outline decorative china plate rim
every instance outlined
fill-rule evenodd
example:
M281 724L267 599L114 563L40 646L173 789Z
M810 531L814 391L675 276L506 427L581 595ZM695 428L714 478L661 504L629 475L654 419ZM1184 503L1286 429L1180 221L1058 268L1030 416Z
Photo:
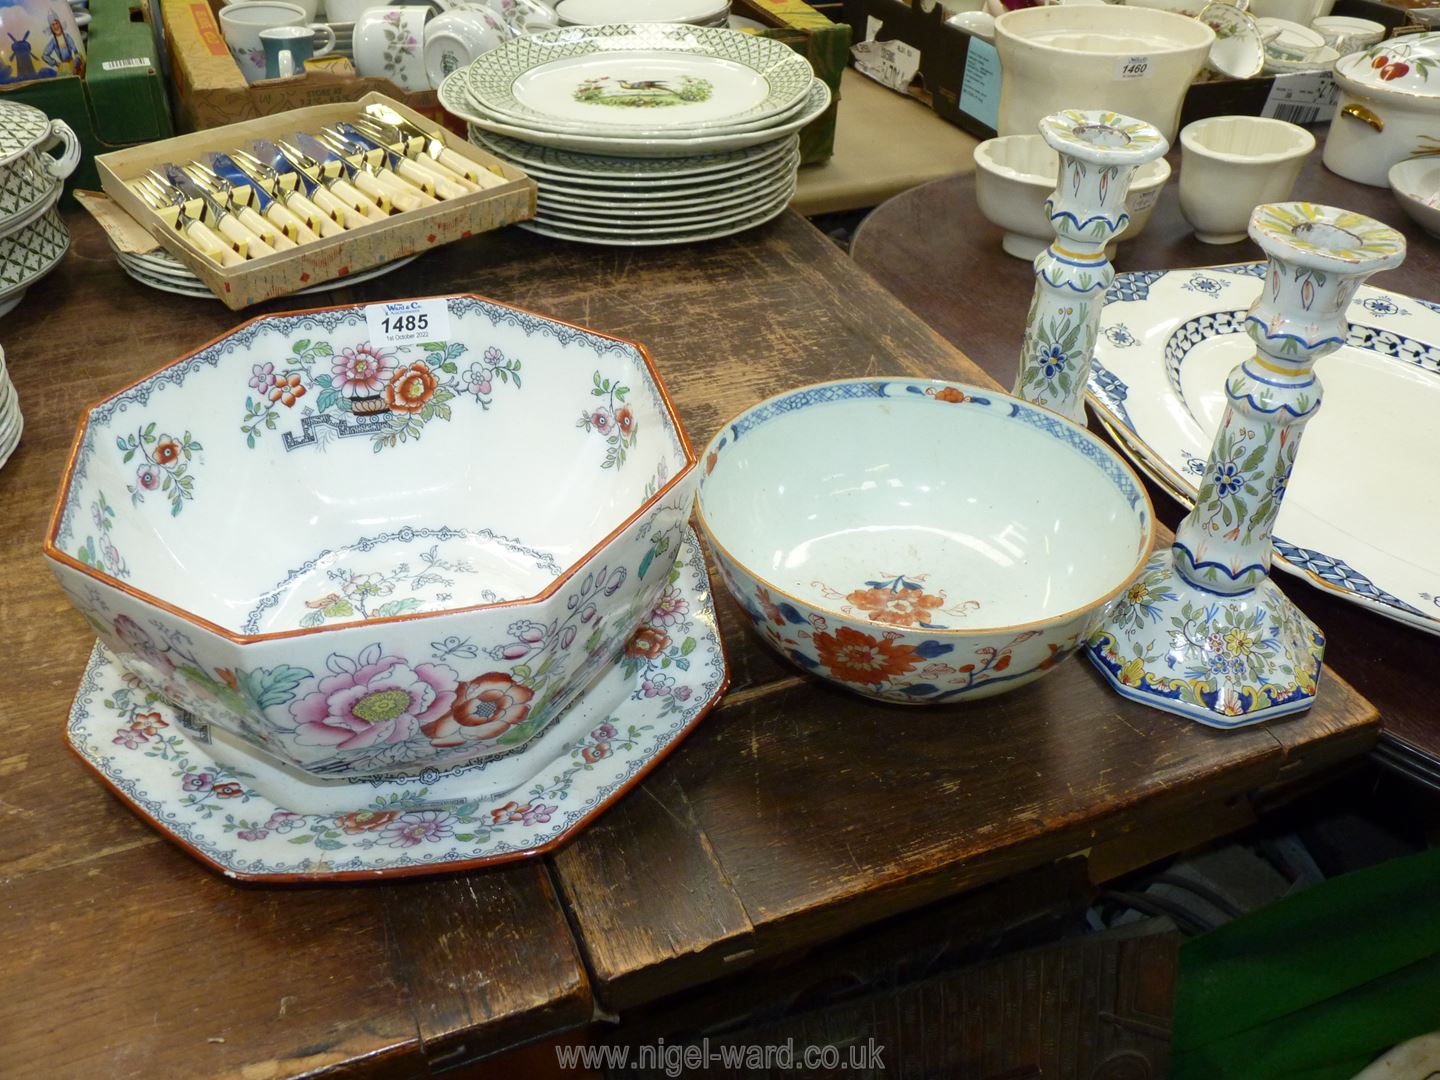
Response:
M517 223L517 227L544 236L565 241L617 247L640 247L702 242L729 236L761 226L783 213L788 208L788 201L781 201L774 206L757 211L754 217L696 234L680 233L632 238L610 237L593 234L577 234L543 221L530 220Z
M177 802L180 792L173 789L169 798L141 789L141 780L115 762L122 749L105 753L107 730L97 735L86 726L114 722L91 716L105 670L118 680L123 669L100 641L96 641L77 690L65 728L65 743L81 762L139 818L199 862L233 880L273 883L378 880L464 870L535 857L566 843L637 784L665 759L720 701L729 685L730 673L704 555L694 528L687 525L680 541L677 587L691 607L699 641L689 658L699 658L700 689L677 710L657 713L655 720L678 719L647 739L643 750L628 732L617 750L593 758L585 753L583 772L608 776L582 792L585 801L544 836L534 835L518 845L503 843L490 854L480 853L490 838L472 841L475 850L462 855L451 851L429 861L403 861L387 866L347 865L331 872L314 868L312 859L301 860L294 868L259 869L237 857L235 847L228 854L197 835L198 811L193 821L180 820L186 805ZM618 666L613 666L566 710L574 709L608 683L626 692L599 723L615 725L652 698L639 696L649 669L642 665L627 680ZM577 742L571 742L509 790L477 798L482 808L493 803L502 814L520 793L581 751ZM141 707L170 715L162 725L181 738L194 756L204 745L175 714L175 708L162 700ZM257 792L246 791L239 805L256 805L277 815L292 814ZM213 774L244 774L196 756L197 768L214 767ZM310 814L299 817L333 821L342 815ZM377 806L359 806L349 816L376 812ZM222 823L221 830L238 841L243 839ZM416 775L415 784L426 784L424 775Z
M743 198L697 206L654 209L646 208L628 214L608 208L575 206L569 204L547 205L541 199L537 204L537 216L569 220L583 228L586 221L599 222L607 227L640 229L663 226L667 223L723 224L751 214L771 205L773 201L784 197L787 202L794 195L797 179L793 167L743 194L756 197L748 207Z
M539 202L549 201L567 206L576 206L612 212L621 212L629 210L657 212L664 210L695 210L735 203L757 190L773 186L774 181L795 171L799 164L799 153L794 153L772 171L757 175L756 179L728 185L716 191L707 192L700 188L682 188L684 193L671 199L661 199L626 196L618 198L607 194L603 197L594 197L565 188L540 187Z
M1107 333L1118 329L1138 341L1133 303L1122 316L1120 305L1125 290L1144 290L1137 300L1148 301L1150 290L1170 275L1203 275L1209 272L1254 279L1262 274L1266 263L1249 262L1161 271L1133 271L1117 274L1107 296L1086 396L1106 427L1114 433L1126 457L1189 510L1194 506L1197 487L1154 448L1138 428L1132 416L1131 387L1109 366L1116 355L1130 347L1115 344ZM1323 548L1286 539L1282 530L1287 501L1282 507L1275 535L1274 562L1284 571L1323 590L1409 626L1440 636L1440 607L1435 616L1397 596L1383 581L1377 581L1346 557L1343 538L1338 550L1322 536ZM1372 285L1361 285L1351 306L1375 299L1410 301L1440 317L1440 304ZM1213 305L1179 320L1176 329L1195 318L1237 310L1234 304L1211 301ZM1345 568L1341 581L1330 580L1304 562ZM1356 586L1362 583L1396 602L1365 593ZM1369 321L1356 324L1372 331L1386 332L1385 328ZM1209 447L1194 448L1195 459L1203 461ZM1384 547L1372 541L1367 546L1383 553ZM1287 551L1309 556L1299 561ZM1167 324L1177 317L1165 316Z
M1015 418L1017 406L1069 427L1106 453L1130 480L1144 509L1145 539L1124 578L1097 601L1089 601L1073 609L1014 624L976 626L968 624L951 627L926 627L926 635L961 639L1024 631L1077 617L1087 610L1099 610L1131 585L1144 568L1151 555L1157 530L1154 508L1144 483L1121 454L1114 453L1101 438L1057 413L1000 391L963 382L896 375L824 380L789 389L758 402L725 422L701 452L701 460L708 463L712 454L717 453L723 442L739 438L733 429L741 421L788 398L803 395L825 387L862 384L897 384L926 397L923 387L938 392L950 388L964 395L963 405L972 399L1002 398L1012 403L1012 411L1006 420ZM759 574L746 560L736 557L716 534L705 515L702 500L705 476L709 476L708 465L695 496L694 515L709 543L766 588L842 624L853 617L824 601L803 597ZM899 397L888 400L909 400Z
M356 626L379 626L445 618L477 611L496 609L526 610L546 602L600 553L649 512L655 510L676 487L686 482L699 460L679 418L679 413L645 344L549 316L471 292L458 292L406 299L465 301L509 312L514 317L549 324L634 349L653 383L661 418L670 424L686 464L586 551L567 564L562 574L550 581L540 593L518 599L377 617L339 624L296 628L252 634L239 633L92 567L61 548L61 533L66 527L66 510L80 465L92 414L107 403L121 399L166 372L201 362L204 353L257 324L270 320L316 321L333 312L358 312L363 322L364 303L332 305L261 314L237 324L211 340L85 405L78 422L42 546L43 556L103 586L115 589L142 603L157 608L187 624L199 627L230 643L242 646L324 633Z
M541 68L572 57L611 54L673 52L694 58L701 67L721 60L747 68L766 81L768 93L763 102L736 115L697 124L661 124L657 130L679 127L729 128L738 120L759 120L779 113L805 99L814 70L806 58L781 42L720 27L707 27L684 23L610 23L597 25L561 27L509 41L481 55L464 70L464 85L475 104L535 122L572 124L570 120L533 108L516 99L513 88L518 79ZM624 125L607 124L597 118L590 126L591 130L635 130ZM748 61L747 53L764 54L764 66ZM565 55L544 55L550 49Z
M730 207L710 217L696 221L680 222L669 228L664 223L652 224L646 221L612 220L601 217L592 223L555 211L548 213L537 211L536 221L600 235L634 236L641 237L674 233L720 226L747 219L777 206L782 208L788 205L795 192L798 180L792 176L766 195L764 202L754 207L738 209Z
M518 127L479 117L453 102L455 86L452 82L458 72L446 78L436 92L442 108L482 130L549 147L603 156L648 158L665 157L689 157L745 148L776 140L798 131L826 110L832 102L828 86L821 79L814 79L805 105L798 116L779 126L746 132L708 135L694 138L648 139L623 139L614 137L586 136L565 132L550 132Z
M712 184L761 172L787 150L795 152L799 145L798 135L792 135L775 140L773 144L763 144L722 155L697 155L701 158L737 156L738 160L701 167L668 171L660 168L611 173L566 172L562 166L553 167L511 155L509 149L490 146L486 136L518 142L506 136L495 136L471 125L471 143L514 163L539 181L603 193L641 190L663 192L668 188ZM614 158L618 162L662 166L670 162L684 162L688 158ZM554 148L534 147L545 151ZM565 155L571 151L554 151Z

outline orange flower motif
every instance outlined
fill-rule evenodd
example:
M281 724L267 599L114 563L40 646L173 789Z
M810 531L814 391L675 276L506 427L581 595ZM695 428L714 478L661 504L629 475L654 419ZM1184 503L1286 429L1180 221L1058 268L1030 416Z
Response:
M601 742L591 746L585 747L582 751L582 757L586 763L593 764L611 755L611 748L609 744Z
M180 444L168 436L161 438L154 451L154 458L157 463L163 465L169 465L178 460L181 450Z
M786 621L783 614L766 589L760 586L756 592L756 598L765 614L775 625L784 626Z
M286 375L272 375L272 386L268 395L270 401L282 403L286 407L293 407L297 400L306 394L306 389L301 383L301 376L297 374Z
M220 798L231 798L238 797L244 794L244 789L240 784L233 782L223 782L214 786L212 790L215 795Z
M912 670L921 660L914 647L897 643L890 637L877 638L843 626L833 634L821 632L814 635L814 641L822 664L838 678L862 684L876 685Z
M624 650L627 656L653 659L661 655L671 642L669 636L660 629L649 625L638 629L627 643Z
M847 602L865 612L870 621L910 627L922 622L931 622L930 614L944 603L943 597L927 594L918 589L902 589L898 591L887 588L859 589L847 595Z
M502 807L491 810L492 823L496 825L523 822L524 814L531 809L531 804L520 805L512 800L508 802Z
M518 684L506 673L493 672L459 684L456 688L454 703L446 713L420 726L423 732L437 748L460 746L471 740L485 740L498 738L527 717L534 691Z
M378 831L400 816L401 811L387 811L361 810L338 815L335 819L336 824L346 833L352 835Z
M147 713L136 713L130 724L131 729L142 733L147 736L155 736L160 728L168 727L168 723L164 720L159 712L149 712Z
M616 423L622 434L627 437L633 433L635 426L635 419L631 410L627 407L621 407L615 414Z
M229 688L233 691L238 691L238 679L234 672L230 669L219 668L217 673Z
M400 369L385 387L384 394L386 401L393 410L411 413L419 412L433 396L438 385L437 380L425 363L416 361Z
M967 400L966 395L956 388L948 386L934 392L934 397L938 400L953 403L961 403Z

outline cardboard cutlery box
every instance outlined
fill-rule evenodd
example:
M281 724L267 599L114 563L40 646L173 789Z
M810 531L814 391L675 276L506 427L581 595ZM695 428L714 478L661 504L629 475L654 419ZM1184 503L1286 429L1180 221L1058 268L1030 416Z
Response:
M232 310L333 280L479 233L532 218L536 208L536 185L525 173L489 154L385 95L370 92L359 100L310 107L180 136L99 156L96 164L103 190L199 277ZM126 183L167 162L186 163L212 150L223 151L244 146L256 138L279 139L298 131L316 132L327 125L358 117L369 103L382 103L445 142L448 148L504 179L499 185L371 222L335 235L225 268L199 251L132 190Z

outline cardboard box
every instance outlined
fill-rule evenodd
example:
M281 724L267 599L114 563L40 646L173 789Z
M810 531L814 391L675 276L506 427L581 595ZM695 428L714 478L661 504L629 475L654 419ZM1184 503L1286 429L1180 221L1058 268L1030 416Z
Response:
M161 8L170 56L177 119L182 130L195 131L323 104L356 101L370 93L386 94L432 120L443 120L434 91L406 92L384 79L359 77L348 60L340 56L309 64L305 75L248 84L225 43L217 18L208 0L162 0Z
M919 76L908 92L945 119L981 140L996 135L994 126L967 106L974 100L973 90L983 81L976 76L982 71L993 81L999 62L993 46L944 23L947 15L941 4L922 0L845 0L845 17L862 41L870 19L882 24L876 40L903 42L920 50ZM1301 123L1325 122L1334 108L1300 102L1293 106L1269 102L1277 84L1275 75L1243 80L1217 78L1195 82L1188 92L1182 109L1181 126L1205 117L1232 114L1259 115L1265 112ZM1407 21L1404 10L1370 0L1339 0L1332 14L1366 18L1386 26L1392 33ZM1310 76L1281 76L1293 82ZM970 56L972 45L978 54L973 65ZM1319 89L1308 97L1325 97Z
M213 129L104 155L96 161L104 191L209 286L228 307L235 309L374 267L433 247L533 217L537 186L523 172L442 129L435 132L452 150L505 178L504 184L362 225L337 235L225 268L201 253L126 184L162 162L184 162L199 158L207 151L233 149L257 138L279 138L297 131L317 131L327 125L361 115L365 105L382 102L426 129L435 129L420 114L383 95L370 92L358 102L320 105Z
M92 0L86 71L83 78L70 75L0 88L8 100L23 102L65 122L76 132L82 147L82 160L68 182L70 187L95 186L99 182L93 161L97 155L133 144L169 137L173 131L165 84L158 61L150 24L143 20L144 7L132 9L128 0Z
M809 59L817 77L826 83L832 94L831 107L800 131L801 163L806 164L825 160L833 155L841 77L849 59L851 27L843 22L834 22L826 15L800 0L732 0L732 13L758 21L769 27L763 35L783 42Z

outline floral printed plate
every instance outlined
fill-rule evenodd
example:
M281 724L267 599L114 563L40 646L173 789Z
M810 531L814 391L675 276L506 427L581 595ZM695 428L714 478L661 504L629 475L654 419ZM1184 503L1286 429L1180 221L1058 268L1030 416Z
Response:
M507 792L478 797L465 793L485 764L371 780L331 781L328 792L244 748L129 680L102 644L97 643L75 699L66 732L69 745L133 810L192 855L232 878L273 882L366 879L448 871L531 856L557 846L632 786L662 759L718 700L729 681L708 579L696 535L687 528L669 584L649 619L627 644L622 660L554 722L544 738L554 743L554 757L532 776ZM299 812L286 804L320 800L334 804L324 811Z
M1324 406L1307 428L1298 471L1281 483L1289 488L1273 534L1276 561L1282 569L1398 621L1440 634L1440 552L1435 543L1435 522L1440 519L1440 479L1428 464L1435 455L1434 417L1440 412L1440 304L1361 286L1347 312L1353 328L1346 346L1316 364L1327 391ZM1089 385L1089 399L1132 460L1185 503L1192 506L1224 405L1225 376L1253 349L1244 329L1246 311L1260 291L1264 264L1254 263L1199 269L1119 274L1109 289ZM1243 482L1244 461L1229 464L1236 482Z

